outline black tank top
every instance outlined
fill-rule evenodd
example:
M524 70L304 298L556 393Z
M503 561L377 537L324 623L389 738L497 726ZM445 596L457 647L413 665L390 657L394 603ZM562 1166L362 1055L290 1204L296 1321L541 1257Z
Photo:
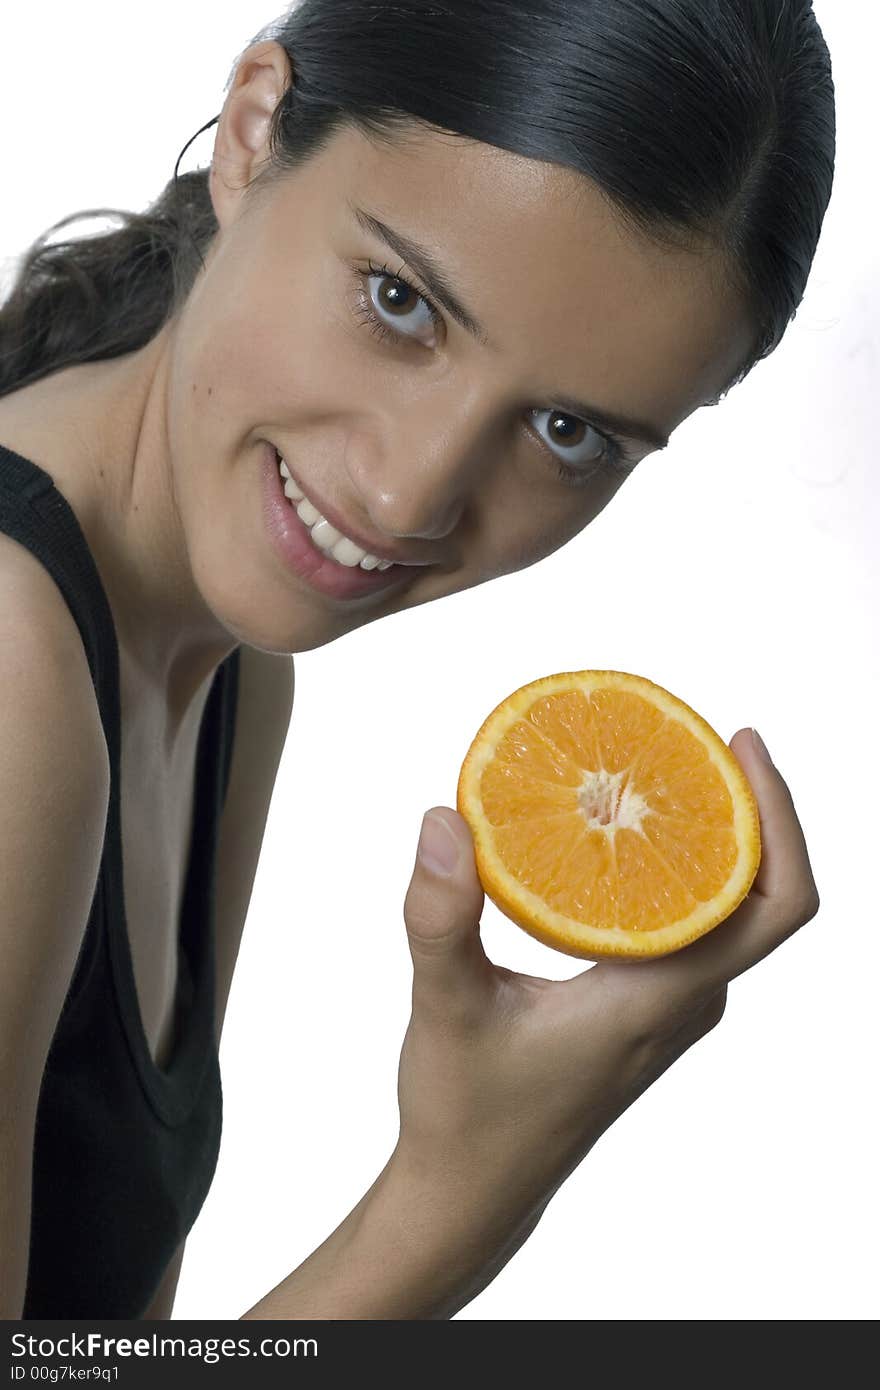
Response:
M77 623L89 663L109 752L111 787L100 871L83 942L48 1055L39 1095L35 1134L29 1264L23 1317L37 1319L139 1319L150 1304L176 1247L191 1229L210 1187L218 1155L222 1122L222 1093L214 1024L214 874L219 818L228 783L238 686L239 647L220 666L215 674L199 734L194 793L194 817L179 931L179 967L191 984L191 1001L174 1054L165 1070L153 1063L140 1016L124 909L120 804L120 707L118 646L110 606L78 519L51 477L34 463L0 444L0 529L32 552L51 574Z

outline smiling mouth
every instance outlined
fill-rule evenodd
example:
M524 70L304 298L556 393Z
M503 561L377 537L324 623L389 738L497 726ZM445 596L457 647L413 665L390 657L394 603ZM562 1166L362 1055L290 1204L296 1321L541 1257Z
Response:
M284 460L278 454L278 465L285 495L309 534L312 542L320 551L344 567L351 568L357 567L367 572L377 569L383 571L391 568L392 562L383 560L367 551L336 528L321 514L292 477Z
M422 571L422 567L394 563L383 565L378 557L370 555L336 529L314 509L305 512L306 520L301 519L300 509L310 506L304 497L299 503L285 494L283 476L276 447L264 441L264 517L276 551L284 566L319 592L332 599L349 602L394 590L402 592ZM359 564L363 557L368 565Z
M347 568L358 568L365 572L385 572L392 568L428 568L427 564L384 558L374 553L340 529L317 508L294 477L281 453L275 448L275 457L286 498L309 534L311 541L320 552Z

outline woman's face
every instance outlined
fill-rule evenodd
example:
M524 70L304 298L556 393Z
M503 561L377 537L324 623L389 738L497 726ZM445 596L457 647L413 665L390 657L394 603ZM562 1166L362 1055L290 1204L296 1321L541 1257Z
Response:
M392 150L346 128L306 164L248 198L243 184L260 172L271 113L289 78L285 51L271 42L252 49L254 62L241 64L221 121L210 185L220 231L183 313L173 350L168 427L178 495L196 581L212 611L265 650L307 651L371 621L532 565L579 534L624 484L624 468L646 467L660 443L634 436L649 431L662 438L726 384L750 348L750 330L713 256L656 250L624 233L593 186L568 170L440 134L414 134ZM306 497L349 523L351 531L413 562L404 586L349 600L328 597L283 566L268 538L263 514L262 465L267 440L282 453ZM427 250L460 302L486 333L482 341L457 321L414 267L365 224L365 214ZM619 430L628 459L618 462L599 415L626 417L647 429Z

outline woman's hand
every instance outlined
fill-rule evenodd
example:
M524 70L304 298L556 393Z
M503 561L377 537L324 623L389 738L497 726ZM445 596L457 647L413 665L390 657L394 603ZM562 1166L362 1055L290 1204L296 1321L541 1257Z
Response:
M818 913L819 899L803 834L788 787L775 767L755 750L749 730L739 730L730 743L754 790L760 813L763 858L750 893L731 916L705 936L670 956L642 962L601 962L562 982L522 975L489 961L480 942L479 921L484 902L467 821L449 807L437 808L458 857L450 876L437 875L418 858L403 909L414 970L411 1018L401 1052L398 1083L400 1134L393 1162L418 1190L437 1193L438 1212L461 1214L462 1229L480 1230L497 1257L490 1279L534 1227L552 1195L616 1118L692 1045L711 1030L723 1016L728 983L763 958Z

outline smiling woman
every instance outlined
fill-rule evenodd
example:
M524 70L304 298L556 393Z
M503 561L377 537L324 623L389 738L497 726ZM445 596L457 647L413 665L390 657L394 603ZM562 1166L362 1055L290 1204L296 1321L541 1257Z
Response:
M829 54L808 0L444 0L444 4L301 0L243 51L229 82L209 170L174 177L154 205L104 235L57 241L58 223L25 254L0 313L0 527L14 543L0 553L0 584L18 614L40 614L52 651L31 650L28 708L58 713L60 653L78 652L78 726L106 777L61 767L68 796L53 813L93 827L87 853L44 815L56 805L49 757L31 811L34 832L71 858L55 868L82 888L67 928L49 901L0 962L10 1034L0 1033L0 1092L23 1084L2 1061L30 1048L30 1092L16 1104L30 1124L0 1130L18 1175L0 1214L6 1316L134 1317L168 1306L182 1248L212 1179L221 1112L210 963L234 959L293 693L289 659L376 621L537 563L585 530L639 464L700 406L716 402L778 346L803 297L833 183L836 117ZM737 743L771 831L736 964L718 947L631 985L601 966L563 991L492 965L473 930L483 904L465 823L449 812L439 839L416 867L404 910L414 971L413 1012L400 1067L400 1140L378 1180L334 1234L246 1317L450 1318L486 1285L532 1231L555 1190L634 1097L720 1019L728 979L769 951L817 909L809 859L784 782ZM9 707L16 736L0 769L0 805L15 806L22 748L39 746L37 715ZM222 808L232 748L247 729L260 753L259 817L245 811L241 770ZM211 912L217 830L226 860L241 864L233 922ZM28 1035L21 997L39 981L43 1033ZM0 882L26 891L26 876L0 859ZM117 1034L113 991L121 991L127 1032ZM236 712L240 649L249 653ZM34 1200L31 1243L20 1215Z

